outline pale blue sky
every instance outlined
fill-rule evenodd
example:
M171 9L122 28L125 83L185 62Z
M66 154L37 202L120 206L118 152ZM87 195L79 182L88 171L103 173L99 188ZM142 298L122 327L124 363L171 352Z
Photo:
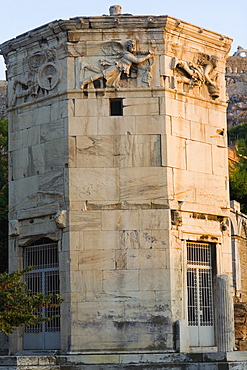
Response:
M124 0L118 1L90 0L0 0L1 9L0 16L0 43L15 37L27 31L47 23L56 19L67 19L77 16L84 16L108 14L108 10L111 5L118 4L122 6L124 13L130 13L134 15L168 15L230 37L234 39L231 54L235 51L238 45L247 48L247 0L178 0L174 1L148 0ZM5 69L2 56L0 59L0 80L5 79Z

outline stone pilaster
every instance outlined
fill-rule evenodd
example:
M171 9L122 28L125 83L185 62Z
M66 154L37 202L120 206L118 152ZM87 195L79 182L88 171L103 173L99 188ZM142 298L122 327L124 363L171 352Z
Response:
M230 288L229 279L228 275L217 275L216 279L217 299L217 324L218 328L217 333L218 352L228 352L233 350L234 344L234 324L233 307L232 298L230 292Z

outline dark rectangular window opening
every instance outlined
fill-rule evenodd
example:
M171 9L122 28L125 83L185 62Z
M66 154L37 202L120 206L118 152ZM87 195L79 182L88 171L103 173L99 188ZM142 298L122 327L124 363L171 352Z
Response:
M110 115L113 116L123 116L123 99L121 98L116 98L114 99L110 99Z

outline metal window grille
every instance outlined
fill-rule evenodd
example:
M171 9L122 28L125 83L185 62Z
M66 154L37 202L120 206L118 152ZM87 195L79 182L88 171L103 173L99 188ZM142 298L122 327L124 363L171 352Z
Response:
M187 243L187 281L188 303L188 322L190 326L213 326L213 309L212 286L212 274L211 251L211 244L195 243Z
M26 247L25 250L24 267L31 266L35 266L35 270L42 269L53 268L58 267L58 252L57 243L52 243L48 244L45 244L33 246Z
M201 310L200 321L200 325L203 326L212 326L213 324L213 320L212 299L212 287L211 274L211 270L206 270L200 269L199 272L199 283L200 305Z
M209 244L195 243L188 243L187 246L187 263L193 265L195 265L210 266L211 262L211 249Z
M52 320L45 323L45 331L48 332L53 332L60 331L60 317L57 317L60 313L60 307L49 307L45 309L45 316L48 317L57 316L53 318ZM50 271L52 272L47 272L45 277L46 293L49 294L59 294L59 276L58 271ZM52 303L56 303L54 298Z
M27 284L27 289L32 291L31 292L30 294L34 294L39 292L42 291L42 273L38 272L40 273L31 273L27 274L26 273L25 280ZM42 324L38 324L40 325L33 325L25 326L25 332L28 333L38 333L42 332ZM42 313L42 310L41 307L37 313L40 314Z
M198 324L198 315L197 294L197 276L196 271L193 270L195 269L187 269L187 278L188 304L188 321L189 325L193 326L197 326Z
M27 284L27 289L31 290L30 294L34 294L38 292L42 292L45 294L59 294L59 290L58 249L57 243L50 243L46 243L38 245L36 242L35 245L26 247L24 251L24 267L35 266L35 269L25 275L25 280ZM60 331L60 317L55 317L50 321L46 322L45 324L25 326L25 332L28 333L55 332ZM46 307L39 309L45 317L59 316L60 312L60 307ZM55 297L53 302L55 304Z

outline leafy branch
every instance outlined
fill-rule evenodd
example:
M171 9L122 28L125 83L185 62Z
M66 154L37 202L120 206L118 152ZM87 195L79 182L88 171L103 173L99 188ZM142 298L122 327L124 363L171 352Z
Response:
M29 290L27 290L27 284L20 279L24 276L23 275L31 271L34 267L29 267L21 271L16 271L10 274L6 272L0 274L0 330L8 335L14 331L18 327L24 325L37 325L51 320L58 316L47 317L43 317L40 308L45 307L59 307L63 301L60 295L54 294L45 295L44 293L40 292L34 294Z

